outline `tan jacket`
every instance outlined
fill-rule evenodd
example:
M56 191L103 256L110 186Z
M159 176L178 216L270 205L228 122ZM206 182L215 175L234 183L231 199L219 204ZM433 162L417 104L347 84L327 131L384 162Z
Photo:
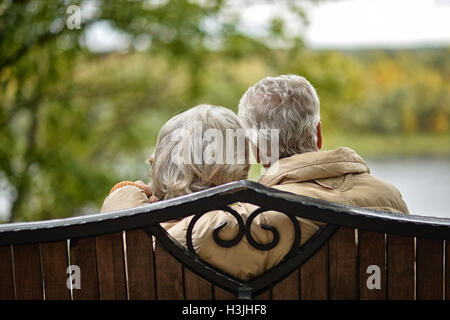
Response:
M394 186L375 177L370 175L370 171L366 163L356 152L349 148L342 147L334 150L304 153L279 160L277 166L270 167L260 179L259 182L267 186L281 190L338 203L384 211L400 213L408 213L408 209L398 189Z
M395 187L370 175L369 169L363 159L348 147L334 150L300 154L279 160L278 165L271 166L258 182L274 188L325 200L383 211L408 213L408 209L399 192ZM251 231L254 239L260 243L270 243L273 236L270 231L262 229L262 225L274 226L279 232L280 240L277 246L269 251L260 251L252 247L244 236L240 243L231 248L222 248L215 243L212 233L215 227L224 221L228 222L218 235L224 240L232 240L237 233L237 221L230 215L222 211L214 211L206 214L198 220L193 231L193 242L196 252L203 260L236 277L246 280L251 279L278 264L290 249L294 237L291 221L282 213L271 211L262 213L253 221ZM149 203L144 191L134 186L126 186L111 193L105 200L102 212L113 211L137 206ZM185 246L186 231L192 217L188 217L179 222L166 223L162 225L172 237ZM305 243L319 228L322 223L299 218L302 233L301 244ZM246 203L240 203L230 206L245 219L258 207Z

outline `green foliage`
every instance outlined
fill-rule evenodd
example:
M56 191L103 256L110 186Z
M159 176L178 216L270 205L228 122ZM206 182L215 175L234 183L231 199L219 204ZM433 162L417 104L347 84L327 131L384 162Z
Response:
M217 21L225 5L223 0L196 1L192 0L138 1L87 0L83 1L50 0L6 1L0 2L0 182L11 190L11 221L41 219L70 216L88 211L96 211L111 185L121 179L145 179L146 173L145 159L149 156L160 126L177 112L186 109L205 97L205 71L211 60L212 44L217 43L225 59L238 60L244 55L267 51L263 42L246 36L237 29L239 17L216 24L212 31L204 25L208 21ZM131 44L122 54L94 53L86 48L86 31L99 23L107 24L125 36ZM71 12L66 12L69 5L78 5L83 15L80 29L70 29L65 26ZM150 46L138 47L143 38Z
M418 133L445 133L449 131L450 108L450 92L449 88L450 64L448 59L450 48L423 49L404 51L349 51L345 52L327 51L306 51L297 55L295 61L290 60L281 71L301 74L308 78L316 88L320 96L322 109L322 120L328 129L341 131L344 127L346 132L383 134Z

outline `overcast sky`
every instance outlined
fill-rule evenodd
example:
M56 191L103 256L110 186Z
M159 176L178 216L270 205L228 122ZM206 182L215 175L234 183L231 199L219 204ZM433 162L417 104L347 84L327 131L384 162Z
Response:
M330 0L315 4L305 2L306 11L309 22L307 26L283 4L287 2L282 0L263 1L259 4L250 6L244 6L242 0L228 0L228 8L225 12L223 18L231 17L235 13L240 13L242 20L241 30L254 35L263 35L273 17L282 17L287 23L287 30L293 35L302 35L309 46L313 48L362 48L385 47L398 48L428 46L441 46L450 45L450 0ZM108 22L101 22L88 29L86 43L92 51L104 51L127 48L130 43L130 37L113 30ZM144 50L151 42L143 37L138 45ZM150 1L164 4L165 0Z
M306 41L313 46L331 46L335 47L348 46L409 46L432 45L450 45L450 0L344 0L318 5L310 11L309 17L311 24L306 30Z
M318 4L306 5L306 9L309 25L303 26L297 17L290 13L288 9L275 1L251 7L244 8L241 12L245 30L257 34L264 30L271 18L277 16L287 18L287 27L291 33L304 35L305 40L311 47L404 47L428 45L450 45L450 0L328 0Z

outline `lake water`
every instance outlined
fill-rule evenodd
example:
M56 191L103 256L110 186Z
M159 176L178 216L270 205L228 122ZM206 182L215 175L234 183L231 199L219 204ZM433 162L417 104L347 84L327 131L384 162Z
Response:
M450 218L450 159L424 159L416 158L410 159L402 159L380 160L370 159L366 160L371 170L371 174L395 185L401 191L403 198L407 204L411 214L426 216L432 216Z

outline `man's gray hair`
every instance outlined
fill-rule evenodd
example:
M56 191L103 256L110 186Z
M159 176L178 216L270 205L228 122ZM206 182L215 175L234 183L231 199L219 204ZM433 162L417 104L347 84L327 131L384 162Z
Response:
M240 100L238 114L245 128L257 130L262 129L279 129L279 157L282 158L306 152L317 151L317 125L320 120L320 102L314 87L303 77L296 75L282 75L277 77L268 77L261 80L247 90ZM251 142L257 146L256 141Z

